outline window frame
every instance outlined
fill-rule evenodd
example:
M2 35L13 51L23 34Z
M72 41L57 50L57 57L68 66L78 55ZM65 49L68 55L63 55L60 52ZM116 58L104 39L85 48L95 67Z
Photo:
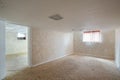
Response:
M92 30L90 31L84 31L83 33L83 37L82 41L84 42L95 43L101 43L102 41L102 35L100 30Z

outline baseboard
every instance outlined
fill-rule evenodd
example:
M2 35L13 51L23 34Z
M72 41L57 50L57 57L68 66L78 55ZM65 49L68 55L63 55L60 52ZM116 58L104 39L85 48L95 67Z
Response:
M18 53L14 53L6 54L6 56L11 56L15 55L16 56L23 55L27 55L27 52L20 52Z
M111 57L101 56L97 55L99 56L90 54L80 53L74 53L74 55L85 56L93 57L105 59L112 60L113 60L115 59Z
M51 62L58 59L63 58L63 57L71 55L72 54L68 54L66 55L55 58L51 60L50 60L40 63L30 66L33 67L39 66L45 64L49 62Z

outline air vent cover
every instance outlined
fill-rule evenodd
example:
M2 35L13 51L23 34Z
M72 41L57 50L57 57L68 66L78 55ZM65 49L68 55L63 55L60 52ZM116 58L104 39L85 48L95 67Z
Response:
M48 18L55 20L60 20L64 18L58 14L56 14L51 16Z

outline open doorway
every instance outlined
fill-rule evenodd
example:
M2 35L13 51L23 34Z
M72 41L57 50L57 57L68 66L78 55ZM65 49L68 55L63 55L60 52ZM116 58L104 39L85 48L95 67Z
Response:
M14 24L6 23L6 61L7 75L10 75L16 73L16 72L25 68L29 66L28 59L29 61L28 57L29 59L28 54L28 27Z

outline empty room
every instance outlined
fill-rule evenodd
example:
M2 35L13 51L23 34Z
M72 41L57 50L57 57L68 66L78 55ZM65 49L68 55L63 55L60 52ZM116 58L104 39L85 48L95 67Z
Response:
M120 80L120 0L0 0L0 80Z

